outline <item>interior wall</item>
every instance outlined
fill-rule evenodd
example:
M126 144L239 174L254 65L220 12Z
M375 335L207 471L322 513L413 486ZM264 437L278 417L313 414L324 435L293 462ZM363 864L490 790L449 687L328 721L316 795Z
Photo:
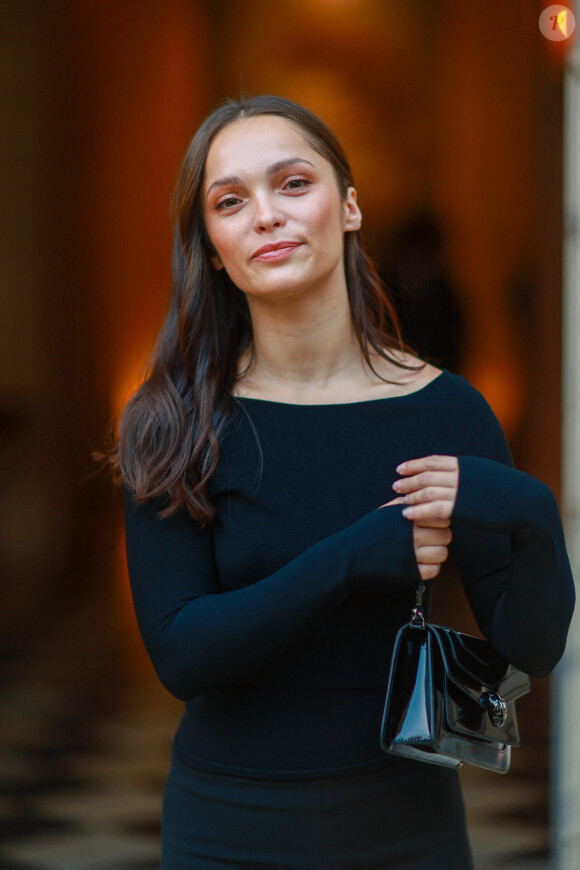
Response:
M58 633L61 620L90 600L109 610L107 621L114 624L119 579L117 541L121 531L119 508L105 474L97 475L91 452L103 448L106 427L137 379L169 301L171 236L169 202L178 165L196 120L207 108L203 4L182 0L161 4L99 2L80 4L72 0L51 4L27 1L1 6L2 74L0 88L4 119L0 141L7 182L0 323L0 415L5 474L0 489L0 557L7 604L0 613L0 637L11 653L42 646L46 633Z
M66 481L69 471L61 446L62 428L58 415L64 404L62 377L65 366L60 333L68 318L57 303L55 252L57 241L57 208L58 170L53 158L57 150L56 102L53 87L53 45L35 16L32 4L3 4L0 10L0 93L1 109L0 157L2 165L2 220L0 268L0 443L2 450L0 492L0 572L3 599L0 636L3 649L25 649L28 633L49 603L57 610L63 603L59 588L52 586L55 577L62 579L73 537Z
M480 6L447 0L437 22L435 75L436 118L432 156L433 193L449 234L449 262L466 301L468 345L464 374L482 390L498 414L509 437L518 465L545 480L557 493L559 488L561 265L562 59L539 31L537 20L542 4L493 2Z

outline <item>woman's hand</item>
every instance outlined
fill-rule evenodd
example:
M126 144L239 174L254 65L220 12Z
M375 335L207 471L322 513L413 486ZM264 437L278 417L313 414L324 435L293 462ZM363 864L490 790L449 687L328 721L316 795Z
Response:
M403 511L404 516L413 522L413 540L418 569L423 580L433 579L439 574L441 564L448 558L448 547L453 537L449 527L457 496L459 477L459 465L456 457L434 455L404 462L395 469L402 477L393 484L393 489L400 495L385 506L402 503L406 505Z
M415 523L432 528L448 528L457 497L459 478L459 466L457 457L434 455L404 462L395 469L402 477L393 484L393 488L398 494L403 496L407 506L403 511L404 516Z
M432 580L439 574L441 565L448 558L448 549L452 536L448 521L446 526L436 527L425 527L413 521L413 542L415 555L419 572L422 580ZM399 496L381 507L386 507L398 504L405 504L405 498Z

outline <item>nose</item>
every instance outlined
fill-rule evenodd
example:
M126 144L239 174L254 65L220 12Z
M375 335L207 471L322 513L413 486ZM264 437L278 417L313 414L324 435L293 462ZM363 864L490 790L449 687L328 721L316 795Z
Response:
M272 191L256 193L254 201L254 229L259 232L269 231L284 225L285 221L282 205L279 200Z

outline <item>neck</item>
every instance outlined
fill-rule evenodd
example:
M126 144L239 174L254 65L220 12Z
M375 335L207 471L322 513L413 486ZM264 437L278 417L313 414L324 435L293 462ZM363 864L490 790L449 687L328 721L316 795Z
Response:
M276 303L266 304L259 300L249 299L254 339L252 364L239 383L242 391L246 388L266 393L282 391L288 395L303 396L310 392L329 391L360 379L362 370L362 357L359 343L353 329L346 289L342 298L325 299L315 295L308 298L280 300ZM242 372L250 358L249 352L241 361Z

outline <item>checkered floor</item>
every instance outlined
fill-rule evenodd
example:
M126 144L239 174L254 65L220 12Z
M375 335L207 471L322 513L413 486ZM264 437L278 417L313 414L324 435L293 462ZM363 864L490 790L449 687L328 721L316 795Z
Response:
M3 687L0 720L0 870L151 870L158 867L161 793L168 766L169 747L182 707L161 688L149 667L119 660L118 651L76 648L74 643L60 640L45 653L12 670ZM477 869L544 870L548 867L545 796L545 787L516 771L505 778L471 768L463 773L471 836L475 852Z

